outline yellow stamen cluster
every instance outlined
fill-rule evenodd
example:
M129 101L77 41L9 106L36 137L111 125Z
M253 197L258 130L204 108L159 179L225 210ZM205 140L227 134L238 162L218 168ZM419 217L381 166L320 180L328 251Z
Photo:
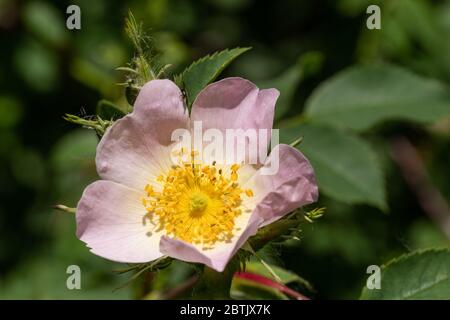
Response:
M252 198L253 192L249 189L243 190L237 183L239 165L235 164L229 168L229 174L225 175L222 169L218 169L215 165L196 164L192 161L171 168L167 173L159 176L157 180L162 186L162 192L156 192L149 184L145 188L146 196L142 200L147 212L146 217L155 223L169 235L190 243L201 244L205 247L210 247L218 241L228 241L232 238L235 227L235 218L242 213L241 202L242 204L241 194Z

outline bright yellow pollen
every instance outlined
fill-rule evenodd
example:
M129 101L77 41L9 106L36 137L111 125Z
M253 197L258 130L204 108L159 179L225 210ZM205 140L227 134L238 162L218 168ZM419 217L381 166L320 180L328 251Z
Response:
M157 192L149 185L145 186L144 190L147 196L141 200L147 212L146 217L169 235L190 243L201 244L207 248L219 241L225 242L231 239L235 230L235 218L241 214L242 195L249 197L254 196L251 189L242 190L237 182L239 165L235 164L229 168L230 175L225 175L227 171L215 168L215 162L211 165L203 164L195 164L193 162L173 167L165 174L160 175L157 180L162 185L162 192Z

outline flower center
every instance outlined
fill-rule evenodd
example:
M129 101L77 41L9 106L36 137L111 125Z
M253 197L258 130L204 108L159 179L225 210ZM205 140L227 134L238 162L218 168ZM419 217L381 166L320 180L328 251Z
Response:
M191 197L190 200L190 208L191 214L196 215L194 214L200 215L204 212L207 206L209 201L209 197L203 193L201 192L194 192Z
M157 192L148 184L145 188L147 196L142 199L147 212L145 217L165 231L169 235L190 243L201 244L207 248L219 241L229 241L233 236L235 229L235 218L242 213L242 196L252 197L253 193L251 189L243 190L237 182L239 165L235 164L225 170L216 168L215 164L210 165L204 164L196 164L192 162L172 167L167 173L159 176L156 180L162 185L162 192Z

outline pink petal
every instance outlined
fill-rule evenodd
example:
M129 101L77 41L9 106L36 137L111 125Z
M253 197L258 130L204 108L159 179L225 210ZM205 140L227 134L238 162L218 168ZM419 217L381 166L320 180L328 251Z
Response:
M265 128L267 132L266 140L268 145L270 141L271 131L273 123L275 103L279 95L278 89L268 89L260 90L251 82L242 78L234 77L232 78L227 78L209 85L200 92L193 104L191 115L191 122L201 121L203 130L212 129L217 129L224 133L229 129L240 129L244 130L251 129L258 131ZM265 155L267 150L262 150Z
M260 224L262 223L262 219L256 214L252 214L246 228L234 237L230 243L216 243L216 246L212 249L205 250L198 246L176 239L165 236L161 237L160 250L161 252L171 257L185 261L204 264L221 273L225 268L228 262L247 240L248 238L256 233Z
M188 114L184 106L181 92L177 86L169 80L153 80L143 86L136 100L133 112L114 123L112 127L108 129L98 145L96 158L97 170L101 178L124 184L135 189L142 190L149 180L154 180L156 176L170 167L171 134L175 129L188 127L189 121Z
M258 203L256 209L259 215L264 218L264 226L278 219L297 208L317 201L318 197L318 189L313 168L309 162L300 151L290 146L283 144L279 144L274 148L269 156L266 160L264 167L269 168L272 163L278 159L279 163L278 171L272 175L266 175L262 174L262 168L251 178L247 182L243 187L254 185L255 199Z
M89 185L85 190L77 206L76 214L77 226L77 237L88 245L93 253L110 260L128 263L139 263L151 261L160 257L159 244L161 233L156 232L151 224L147 221L145 226L143 218L146 211L141 201L143 194L123 185L109 181L99 180Z

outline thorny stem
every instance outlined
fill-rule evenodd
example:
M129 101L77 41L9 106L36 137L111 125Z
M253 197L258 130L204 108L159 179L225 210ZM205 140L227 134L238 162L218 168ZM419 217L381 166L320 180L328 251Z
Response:
M230 290L233 277L235 273L238 269L239 263L236 259L232 259L228 264L226 268L223 272L218 272L206 266L203 269L200 279L196 285L193 289L191 298L196 299L222 299L226 300L230 299Z
M291 218L286 218L277 221L265 227L261 228L255 236L251 237L248 241L254 251L258 251L260 249L265 245L271 241L276 239L284 235L292 228L297 228L300 222L298 218L289 219Z
M112 123L112 121L106 120L104 120L99 117L98 116L91 119L82 118L75 115L67 114L62 118L65 120L72 123L80 125L86 128L93 129L95 130L100 137L104 134L106 130Z
M138 24L134 16L130 10L128 16L126 20L126 27L125 29L128 36L131 40L137 52L137 57L133 60L136 70L132 73L135 73L141 77L140 82L142 84L149 80L155 79L156 77L155 73L149 61L149 58L146 51L149 47L146 36L142 31L142 26Z

